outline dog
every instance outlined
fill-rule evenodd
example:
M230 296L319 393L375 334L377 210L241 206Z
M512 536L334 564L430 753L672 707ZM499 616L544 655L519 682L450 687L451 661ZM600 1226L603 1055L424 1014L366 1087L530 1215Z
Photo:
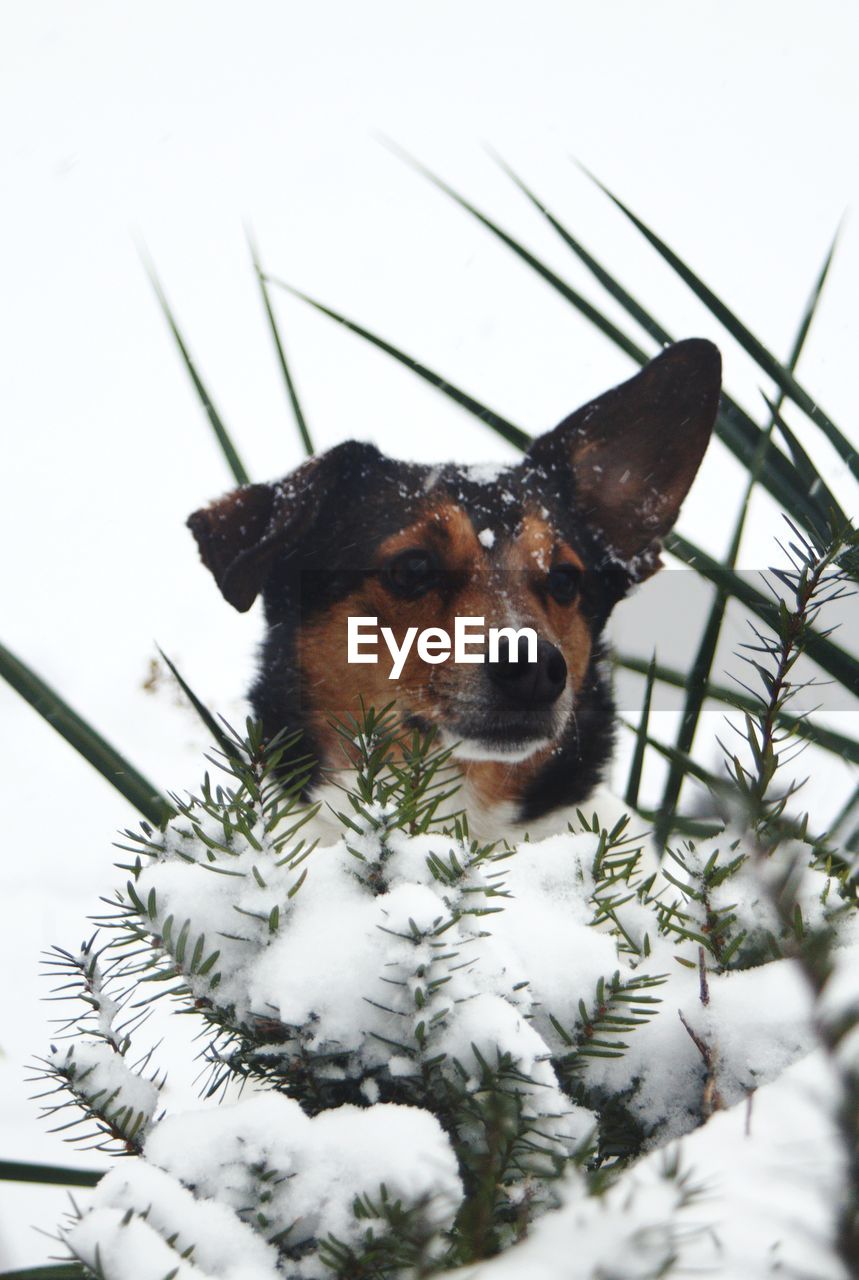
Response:
M316 795L328 772L343 766L342 740L335 725L361 707L393 705L402 726L435 731L461 774L463 804L473 826L490 835L512 824L549 830L561 811L582 804L598 784L614 747L614 714L603 633L613 606L660 567L661 541L674 524L709 443L719 405L721 361L717 347L704 339L688 339L669 346L634 377L590 402L533 442L520 462L500 467L430 466L391 460L370 443L348 441L310 459L280 482L244 485L188 518L203 561L229 604L244 612L262 595L267 629L250 701L267 738L285 729L302 731L301 749L317 760L307 794ZM389 663L347 662L349 619L377 620L401 646L410 629L453 632L457 616L505 629L492 662L426 661L411 647L398 679L389 679ZM530 628L538 637L536 652L525 655L521 628Z

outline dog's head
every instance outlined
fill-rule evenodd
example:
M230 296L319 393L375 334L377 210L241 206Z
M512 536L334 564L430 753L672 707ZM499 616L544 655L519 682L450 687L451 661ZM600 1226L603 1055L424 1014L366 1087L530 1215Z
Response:
M268 733L286 725L305 728L323 763L331 764L336 739L329 723L365 705L395 704L404 723L437 727L462 759L524 764L524 779L567 743L577 725L578 760L583 760L582 727L601 683L596 667L601 630L615 602L659 567L660 541L673 525L706 449L717 411L720 382L720 354L710 342L690 339L668 348L632 379L588 404L534 442L520 463L502 468L415 465L389 459L369 444L348 442L310 460L279 483L243 486L189 519L203 558L227 600L243 612L262 594L269 630L253 701ZM514 662L515 635L501 641L495 663L425 662L413 644L399 679L393 681L384 647L376 665L348 663L347 630L349 616L373 617L402 643L409 628L455 631L454 617L483 618L487 627L533 628L539 638L536 662Z

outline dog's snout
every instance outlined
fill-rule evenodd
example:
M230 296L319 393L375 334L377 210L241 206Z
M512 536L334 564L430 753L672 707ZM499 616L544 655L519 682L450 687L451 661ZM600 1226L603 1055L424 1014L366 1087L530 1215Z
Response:
M560 650L548 641L542 639L538 640L536 662L528 662L528 645L525 636L519 637L516 659L511 653L508 639L502 636L499 641L498 661L487 664L486 669L488 677L510 701L523 705L544 705L554 702L564 690L567 678L567 664Z

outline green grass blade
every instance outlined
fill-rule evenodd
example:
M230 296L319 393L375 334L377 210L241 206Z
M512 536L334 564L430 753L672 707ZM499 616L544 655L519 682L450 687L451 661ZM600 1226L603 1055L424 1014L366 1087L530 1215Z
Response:
M703 784L712 790L725 789L729 784L727 778L719 778L687 754L678 752L676 748L662 742L647 732L644 736L646 744L651 747L669 761L680 761L685 771L686 776L690 776ZM631 733L637 733L636 727L621 717L620 721Z
M820 535L827 526L827 513L818 496L818 489L812 494L801 478L794 462L777 448L771 441L769 427L761 428L738 406L728 396L724 396L715 432L748 471L753 467L759 447L764 443L765 451L758 481L770 494L783 511L810 533Z
M534 206L543 214L553 228L606 290L659 345L670 344L675 339L559 221L503 160L496 156L497 162ZM780 505L799 523L811 531L820 531L827 515L807 492L807 488L788 459L767 440L764 456L760 466L760 480ZM727 393L723 393L722 404L716 426L716 434L747 468L755 458L761 445L761 428ZM834 249L833 244L805 314L795 346L801 349L826 277ZM795 357L788 367L793 371Z
M665 549L742 603L770 626L776 613L774 601L759 591L739 573L730 570L674 530L665 539ZM859 696L859 661L827 637L810 629L804 651L824 670L855 696Z
M158 646L158 652L182 690L222 751L230 759L236 758L236 748L217 721L214 716L187 683L173 663Z
M656 834L657 845L663 847L670 825L670 817L676 808L686 771L681 761L691 750L706 694L706 690L721 632L728 598L726 593L718 588L686 683L686 692L679 730L675 744L679 756L671 762L658 810L659 816Z
M780 726L793 732L800 738L816 745L854 764L859 764L859 741L829 728L815 723L807 716L796 716L781 711L776 718ZM760 704L739 689L708 680L704 692L705 699L715 701L732 710L740 710L752 713L760 710ZM657 663L655 671L655 681L679 689L685 689L688 683L688 674ZM646 676L650 667L649 661L627 654L616 654L615 661L618 666L635 673Z
M665 346L675 341L670 334L611 274L554 215L540 199L499 155L490 150L490 153L501 168L535 208L539 211L565 243L575 254L599 283L627 312L659 346Z
M714 316L786 395L804 412L826 437L855 477L859 480L859 453L789 370L785 368L701 279L658 236L603 184L585 169L589 176L689 287Z
M526 450L532 438L523 430L455 386L438 374L375 334L277 278L267 274L266 279L269 283L290 293L394 358L449 397L456 403L473 414L503 438L520 449Z
M770 411L770 419L773 426L778 429L790 451L793 462L809 491L813 495L827 515L822 521L820 531L825 540L831 522L847 524L846 514L814 465L806 451L780 413L777 402L770 401L768 397L763 396Z
M477 220L556 290L598 329L636 362L642 365L651 357L586 298L573 288L526 248L423 164L390 140L382 139L387 147Z
M144 265L164 315L170 328L189 375L228 465L238 485L248 484L250 479L227 429L215 407L211 397L200 376L188 350L151 261L143 254Z
M636 743L630 767L625 794L625 803L637 808L639 792L647 741L652 694L656 670L656 656L654 652L648 669L638 728L636 732Z
M809 298L792 346L786 367L792 375L795 371L818 307L830 270L841 232L840 224L835 233ZM780 388L775 409L781 410L786 393Z
M262 270L256 246L251 234L246 232L253 265L261 292L263 302L295 421L306 456L314 456L315 450L286 356L285 351L271 303L265 276Z
M0 1280L84 1280L92 1274L79 1263L56 1263L31 1268L0 1273Z
M690 672L680 726L675 745L678 752L691 754L705 696L704 691L712 672L724 621L728 596L718 587ZM777 406L770 405L771 415L749 470L748 480L725 561L726 568L735 569L754 488L759 480L773 430L780 422L790 446L792 435L781 421ZM669 833L671 815L676 809L685 773L679 761L672 761L660 803L656 834L657 844L662 848ZM811 326L831 262L834 249L833 243L804 310L788 361L788 367L792 374L795 369ZM794 461L800 476L812 493L814 484L823 484L801 447L795 441ZM828 499L835 515L837 504L824 485L823 496ZM846 524L846 518L838 507L837 513L842 523Z
M704 839L721 834L724 830L724 822L720 820L695 819L678 813L674 818L672 825L672 830L677 836L695 839ZM657 816L656 812L645 807L641 807L636 810L637 815L644 820L651 823L655 822Z
M151 823L159 827L173 815L174 811L164 796L40 677L9 650L0 643L0 675L91 765L130 803Z
M104 1175L104 1171L96 1171L27 1162L0 1160L0 1181L8 1181L82 1187L94 1187Z
M835 839L842 834L843 830L859 810L859 786L858 784L834 820L827 834L830 840Z

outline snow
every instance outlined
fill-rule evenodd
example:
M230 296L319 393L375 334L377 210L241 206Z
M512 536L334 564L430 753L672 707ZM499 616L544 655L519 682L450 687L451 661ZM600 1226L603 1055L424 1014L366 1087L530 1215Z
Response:
M586 1280L598 1276L642 1280L660 1275L670 1259L677 1258L679 1273L714 1275L721 1280L760 1280L776 1274L815 1276L815 1280L846 1280L846 1272L833 1252L843 1159L833 1122L831 1099L838 1094L824 1055L818 1051L743 1102L712 1116L707 1124L668 1149L653 1153L620 1178L603 1198L588 1197L578 1176L569 1179L561 1209L538 1220L528 1240L500 1257L454 1274L457 1280Z
M226 830L194 800L150 845L127 896L139 905L140 926L182 971L192 996L238 1028L269 1020L276 1032L262 1051L271 1069L298 1055L319 1086L348 1086L369 1105L333 1104L311 1118L294 1099L273 1092L199 1112L175 1112L153 1121L157 1090L134 1077L105 1041L74 1042L74 1051L93 1075L87 1098L116 1084L123 1101L137 1088L147 1127L143 1161L114 1170L101 1184L92 1210L67 1238L85 1259L101 1232L119 1257L125 1221L108 1211L134 1208L156 1232L155 1257L178 1230L177 1251L193 1245L196 1230L220 1247L193 1249L193 1265L216 1276L265 1276L269 1253L252 1262L242 1243L251 1227L266 1241L287 1240L297 1277L319 1275L318 1246L330 1236L357 1249L369 1223L385 1233L381 1194L418 1209L439 1250L463 1195L454 1149L431 1110L379 1100L390 1090L421 1079L430 1106L434 1078L474 1096L486 1089L489 1068L515 1100L528 1142L504 1175L503 1191L512 1201L547 1206L554 1164L594 1148L601 1100L621 1100L649 1152L601 1198L586 1197L581 1174L570 1175L561 1206L520 1250L538 1252L566 1223L583 1242L569 1275L609 1274L627 1250L635 1249L641 1276L653 1275L676 1248L707 1261L714 1234L690 1188L696 1172L678 1174L672 1144L702 1168L706 1188L720 1179L741 1117L803 1074L793 1069L818 1046L819 1015L798 961L765 954L785 933L767 885L778 878L740 830L674 848L662 872L631 836L581 829L485 850L443 830L412 836L398 826L398 806L390 799L356 808L353 833L305 852L304 829L285 838L261 815L246 835L234 820ZM859 926L824 871L807 868L793 877L806 924L833 926L837 979L827 1017L855 1005ZM781 1190L758 1222L738 1229L752 1255L782 1246L772 1218ZM763 1102L762 1141L746 1151L750 1183L774 1156L773 1105ZM831 1119L814 1158L829 1178L838 1173ZM810 850L788 841L780 867L810 859ZM480 1132L471 1119L458 1122L458 1140L480 1144ZM699 945L715 917L721 920L710 956ZM589 1106L574 1101L563 1086L569 1069ZM822 1231L819 1206L803 1218L803 1231ZM226 945L216 964L200 966L211 945ZM506 1256L478 1273L504 1276ZM633 1015L612 1040L611 1017ZM717 962L718 946L730 949L733 967ZM801 1104L789 1123L809 1127ZM370 1207L358 1218L353 1205L363 1195ZM778 1177L800 1177L788 1159ZM290 833L295 815L280 819Z
M450 1143L434 1116L417 1108L383 1103L365 1108L345 1105L308 1119L297 1102L275 1093L206 1111L168 1117L153 1129L146 1143L145 1158L183 1184L194 1186L197 1198L228 1206L238 1217L253 1218L248 1206L256 1204L260 1190L260 1171L264 1169L270 1193L265 1209L268 1237L288 1231L291 1248L332 1235L345 1244L355 1245L369 1222L354 1217L352 1207L356 1197L365 1193L376 1202L383 1184L391 1200L422 1207L428 1226L441 1230L449 1226L462 1199L462 1187Z
M193 1262L181 1280L210 1277L214 1280L274 1280L279 1275L276 1253L225 1204L199 1198L164 1171L142 1161L126 1161L110 1172L100 1183L93 1197L93 1210L68 1232L67 1241L78 1257L98 1271L99 1264L107 1280L128 1280L126 1268L130 1254L141 1280L158 1280L181 1263L181 1254L191 1249ZM128 1229L144 1217L147 1232Z
M102 1040L75 1039L73 1043L52 1048L48 1059L54 1068L71 1078L75 1094L98 1109L107 1110L110 1116L115 1118L123 1132L133 1131L135 1137L140 1138L153 1117L159 1102L159 1090L156 1083L134 1071L120 1054L109 1044Z
M465 476L473 483L489 485L497 482L510 468L510 463L492 461L494 462L472 463L463 468Z
M478 533L478 540L485 548L490 549L494 546L496 539L494 531L490 528L485 528Z

